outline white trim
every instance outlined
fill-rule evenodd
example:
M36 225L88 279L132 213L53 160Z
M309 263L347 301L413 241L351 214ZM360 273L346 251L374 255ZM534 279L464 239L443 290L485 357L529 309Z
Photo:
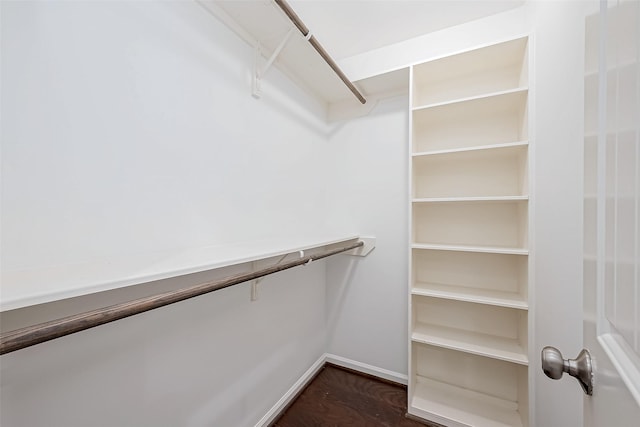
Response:
M622 338L618 338L614 335L610 333L606 333L597 337L597 340L612 363L634 399L640 407L640 370L639 368L640 362L636 356L634 351Z
M255 427L260 427L267 426L274 421L297 395L301 391L303 390L320 369L324 366L326 359L326 354L323 354L292 386L260 420L256 423Z
M407 308L406 316L407 320L406 324L407 338L410 337L412 332L413 318L413 299L411 292L414 286L415 279L414 274L414 257L415 253L420 251L414 251L412 247L413 210L411 201L414 197L414 185L413 172L414 166L413 155L415 151L414 145L413 118L414 116L412 112L414 104L414 72L415 66L409 66L409 89L407 141L407 184L407 219L406 228L407 232L406 236L408 264L407 262L408 293ZM407 339L407 396L408 412L410 412L410 403L413 398L416 381L416 376L412 374L415 369L413 349L413 344L411 340ZM412 378L411 382L408 378Z
M528 245L529 251L528 262L527 294L529 307L528 316L528 339L529 361L537 360L537 336L536 323L538 318L536 299L536 234L534 229L536 221L536 176L537 172L536 155L537 146L536 109L537 98L536 87L536 53L537 45L535 33L532 29L527 42L528 80L528 124L528 164L529 168L528 183L528 192L529 196L528 207ZM537 424L536 395L538 376L531 365L528 370L528 423L531 427Z
M395 382L400 384L407 385L408 381L408 376L400 373L388 370L364 363L332 354L325 354L325 361L330 363L350 369L370 375L387 380Z

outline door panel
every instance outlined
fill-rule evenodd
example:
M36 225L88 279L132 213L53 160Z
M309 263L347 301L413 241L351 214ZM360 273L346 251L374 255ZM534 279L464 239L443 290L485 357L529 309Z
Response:
M593 397L585 397L584 412L585 425L620 427L636 425L640 416L640 250L640 49L640 1L602 1L600 13L586 18L585 72L585 126L584 271L584 344L591 352L594 360L595 384Z

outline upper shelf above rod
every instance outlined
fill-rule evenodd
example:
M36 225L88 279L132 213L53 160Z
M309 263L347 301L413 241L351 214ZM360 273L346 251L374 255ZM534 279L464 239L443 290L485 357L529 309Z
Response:
M365 97L343 72L285 0L224 1L216 0L197 0L200 5L225 24L248 43L260 51L258 56L268 57L264 70L257 66L254 72L254 95L256 91L255 84L259 85L260 79L274 60L282 71L297 84L309 92L318 99L327 104L344 101L355 96L360 103L366 103ZM289 33L294 25L297 30L293 36Z
M307 39L312 46L338 76L354 95L362 104L366 104L366 99L364 97L342 71L336 63L317 40L285 0L275 0L275 2L283 11L300 31L303 36Z

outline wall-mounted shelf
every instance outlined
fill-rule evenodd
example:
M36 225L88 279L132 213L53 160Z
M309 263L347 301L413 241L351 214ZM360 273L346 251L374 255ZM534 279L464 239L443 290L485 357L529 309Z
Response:
M284 254L277 262L269 262L269 265L262 268L256 267L253 262L250 270L213 280L209 279L199 283L180 288L132 299L125 301L38 323L34 323L4 332L0 336L0 356L9 353L90 329L116 321L205 295L245 283L251 283L251 301L255 300L257 296L257 284L263 277L293 268L307 265L312 262L361 248L366 244L362 240L355 239L346 243L340 243L338 247L334 246L323 251L305 254L303 250L298 251L297 258L283 262L291 253Z
M2 270L2 293L0 303L0 312L43 303L141 284L159 280L281 256L292 253L330 246L355 240L358 236L301 236L296 238L264 240L245 243L203 247L177 251L152 253L118 259L107 259L74 265L66 265L40 269L13 271Z
M291 21L273 0L240 1L197 0L201 5L228 26L253 47L260 47L258 70L271 58L275 60L274 64L298 85L324 104L330 104L354 98L354 94L327 63L310 44L308 40L295 28ZM293 27L295 31L289 37L288 34Z

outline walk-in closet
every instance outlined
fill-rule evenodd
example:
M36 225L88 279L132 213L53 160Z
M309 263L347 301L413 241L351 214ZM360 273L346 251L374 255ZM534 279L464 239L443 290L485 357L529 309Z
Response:
M640 0L595 0L166 0L0 0L0 426L5 427L288 427L292 426L631 427L640 419Z

